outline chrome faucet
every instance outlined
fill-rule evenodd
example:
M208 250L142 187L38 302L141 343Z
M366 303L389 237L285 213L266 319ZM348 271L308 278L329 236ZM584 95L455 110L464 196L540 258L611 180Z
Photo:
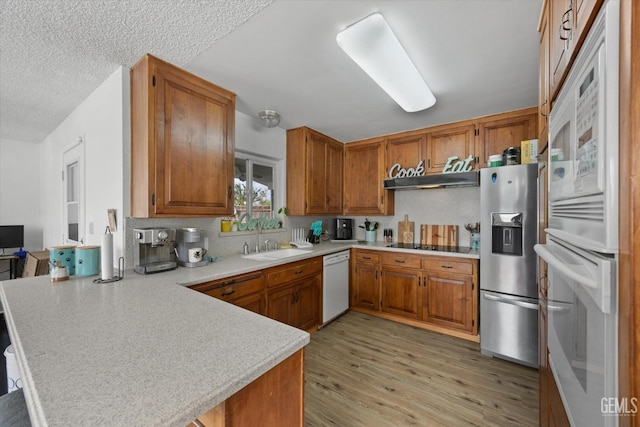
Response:
M260 239L261 227L261 223L258 219L257 226L257 237L255 251L257 253L261 252L260 251Z
M265 239L265 243L264 241L265 247L265 251L267 252L271 250L270 246L271 240L269 239Z

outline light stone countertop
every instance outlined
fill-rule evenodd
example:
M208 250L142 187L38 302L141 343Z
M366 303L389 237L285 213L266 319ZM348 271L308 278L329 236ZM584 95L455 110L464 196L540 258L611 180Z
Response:
M0 298L20 370L32 425L150 425L183 426L229 397L308 343L310 334L183 287L312 257L325 255L354 247L399 252L479 259L479 253L458 254L384 247L384 242L332 243L315 244L311 253L282 260L266 261L246 260L240 254L224 256L221 261L197 268L180 267L172 271L142 276L129 270L122 281L96 285L91 278L72 278L66 282L51 283L48 276L0 282Z
M167 282L161 274L145 276L130 273L122 281L98 285L89 278L72 278L68 281L52 283L47 276L0 282L0 296L4 305L7 324L18 362L31 421L34 426L94 425L99 426L142 425L184 426L235 393L308 343L308 333L183 287Z
M472 259L479 259L480 251L472 251L467 254L422 250L386 247L384 242L360 242L339 243L323 242L304 249L312 249L311 253L285 259L270 261L262 261L243 259L241 254L224 255L221 262L215 262L203 267L188 268L180 267L176 270L160 273L167 281L186 286L245 273L318 256L322 256L352 248L368 249L416 254L421 255L442 256Z

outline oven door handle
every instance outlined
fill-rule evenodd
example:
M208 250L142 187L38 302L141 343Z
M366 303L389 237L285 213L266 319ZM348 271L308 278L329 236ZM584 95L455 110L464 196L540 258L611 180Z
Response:
M484 298L488 300L505 303L528 309L538 310L538 304L535 304L517 300L500 297L484 293Z
M590 278L581 275L568 267L566 263L564 263L554 255L545 247L547 245L537 244L534 247L535 252L554 269L555 269L564 276L577 282L587 287L594 289L598 288L597 282Z

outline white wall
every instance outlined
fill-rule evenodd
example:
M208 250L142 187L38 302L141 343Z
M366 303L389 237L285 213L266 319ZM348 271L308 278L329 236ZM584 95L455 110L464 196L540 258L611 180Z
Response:
M41 191L40 184L41 176L39 159L40 145L31 143L5 139L0 139L0 225L25 225L25 250L36 251L43 249L42 228Z
M42 206L43 242L45 247L63 244L63 206L62 201L63 189L61 175L64 151L82 137L84 141L85 179L85 220L84 229L78 231L86 245L99 245L101 236L108 224L107 209L116 209L117 230L114 234L114 266L117 258L124 255L124 211L129 195L124 193L129 172L125 173L124 150L128 151L129 141L129 70L121 67L113 74L81 104L40 144L41 190Z

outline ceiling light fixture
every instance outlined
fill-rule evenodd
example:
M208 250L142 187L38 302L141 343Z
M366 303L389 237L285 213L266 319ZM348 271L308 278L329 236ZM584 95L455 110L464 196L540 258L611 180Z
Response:
M351 25L339 33L336 38L338 45L392 98L407 112L421 111L434 105L436 100L431 91L405 51L384 18L380 13L374 13Z
M280 115L276 111L272 110L263 110L258 113L260 119L263 125L268 128L272 128L278 125L280 121Z

